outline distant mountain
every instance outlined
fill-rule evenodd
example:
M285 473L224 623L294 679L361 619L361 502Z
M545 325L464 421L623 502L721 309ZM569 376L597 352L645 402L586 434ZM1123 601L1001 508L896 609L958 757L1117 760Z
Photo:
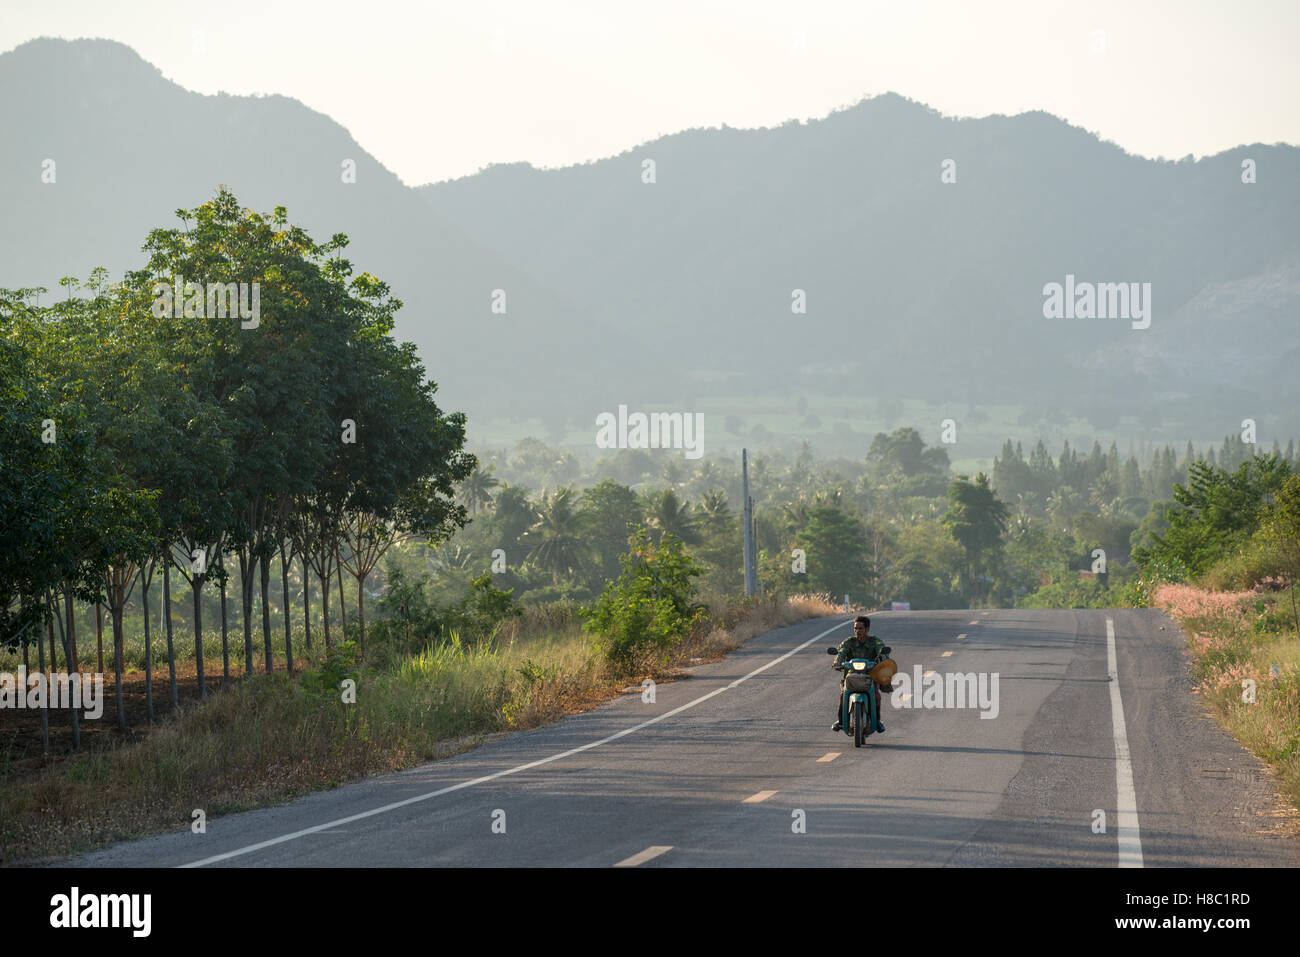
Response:
M335 122L286 97L205 96L184 91L118 42L42 39L0 56L0 120L11 133L0 146L0 285L48 285L102 264L115 274L138 263L145 234L227 183L243 204L263 210L281 204L318 239L346 232L354 266L382 277L405 303L397 331L418 344L446 407L488 417L542 418L555 433L619 406L709 410L710 397L837 394L860 397L862 408L882 395L1060 409L1111 425L1122 415L1189 425L1256 417L1299 433L1296 322L1300 307L1300 150L1287 145L1240 147L1196 162L1143 160L1045 113L956 120L895 95L880 96L815 121L759 130L692 130L660 138L611 158L553 171L517 164L490 167L471 177L410 189L373 159ZM1152 283L1151 328L1135 331L1125 319L1044 319L1044 286L1070 276L1081 283ZM57 183L40 182L44 159L56 160ZM356 160L356 184L340 181L343 160ZM506 292L506 315L489 311L495 289ZM806 291L807 314L790 311L795 289ZM1258 182L1242 184L1242 161L1254 161ZM940 181L945 160L955 163L955 183ZM643 183L644 161L653 160L655 183Z
M656 140L614 158L566 169L539 171L525 164L492 167L474 176L420 188L432 207L486 246L579 299L599 301L629 322L648 322L679 347L674 361L690 374L743 369L755 389L775 381L808 391L817 380L953 401L1006 401L1092 411L1101 419L1152 404L1193 419L1227 403L1277 413L1297 396L1294 358L1300 293L1294 268L1300 243L1300 153L1292 146L1245 146L1196 162L1146 161L1042 112L977 120L947 118L895 95L885 95L817 121L754 131L696 130ZM1153 304L1151 328L1137 331L1125 320L1045 319L1043 287L1072 275L1079 282L1150 282ZM808 314L790 314L793 288L807 290ZM1242 183L1242 160L1254 160L1258 183ZM655 161L655 185L638 180L645 159ZM942 163L955 162L955 183L941 183Z
M482 247L433 210L357 144L339 124L287 97L203 96L181 89L123 44L110 41L40 39L0 56L0 121L10 133L0 145L0 206L6 214L0 237L0 286L56 286L62 275L85 277L95 265L104 265L114 277L145 262L139 250L151 228L178 225L174 210L200 205L225 183L246 207L267 211L280 204L319 241L337 232L348 233L353 270L373 272L406 304L399 314L398 334L417 343L445 407L505 414L522 407L532 414L556 394L557 377L576 360L593 370L586 377L613 386L621 377L593 361L598 354L575 347L603 325L604 317L524 274L494 251ZM490 314L491 294L497 287L508 290L507 317ZM342 163L356 161L356 183L343 183ZM55 183L42 183L42 162L54 159Z

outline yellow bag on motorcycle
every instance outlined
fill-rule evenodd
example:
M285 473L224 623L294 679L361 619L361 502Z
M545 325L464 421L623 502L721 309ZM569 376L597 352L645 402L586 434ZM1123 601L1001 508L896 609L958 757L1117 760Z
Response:
M891 658L886 658L874 666L869 673L869 676L878 684L883 687L891 684L893 678L897 671L897 663Z

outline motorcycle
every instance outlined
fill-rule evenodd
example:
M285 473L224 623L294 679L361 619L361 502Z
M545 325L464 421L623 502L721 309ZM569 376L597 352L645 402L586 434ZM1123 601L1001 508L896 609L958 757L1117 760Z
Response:
M855 747L862 747L865 738L874 733L879 719L874 689L878 686L887 693L893 690L891 682L898 665L890 658L886 657L876 662L865 659L849 659L842 665L837 663L831 667L843 673L842 684L841 727L844 732L854 738ZM827 649L828 654L837 655L839 649L832 647ZM887 656L891 649L886 646L881 652Z

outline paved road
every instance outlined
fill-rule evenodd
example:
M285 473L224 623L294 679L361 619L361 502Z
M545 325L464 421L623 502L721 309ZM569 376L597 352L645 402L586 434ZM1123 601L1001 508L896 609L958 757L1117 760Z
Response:
M901 671L998 673L998 715L982 719L979 707L884 707L887 730L858 751L846 736L830 732L838 681L824 649L850 633L849 617L809 621L758 636L723 662L699 667L692 678L658 685L653 704L636 694L536 731L496 736L470 754L306 797L281 807L210 819L205 836L184 831L111 847L73 862L88 866L787 866L1207 866L1300 865L1300 844L1293 835L1268 831L1271 788L1262 765L1213 724L1191 693L1178 630L1171 620L1151 610L965 611L873 614L873 631L892 646ZM1107 620L1112 621L1119 696L1109 676ZM1116 698L1122 699L1124 737L1117 736ZM1094 831L1099 812L1105 813L1105 834ZM907 704L927 703L919 692Z

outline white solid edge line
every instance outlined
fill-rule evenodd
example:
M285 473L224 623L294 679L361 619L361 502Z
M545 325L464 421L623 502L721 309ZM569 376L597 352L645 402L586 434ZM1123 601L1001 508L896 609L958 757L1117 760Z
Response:
M741 684L749 679L783 661L844 625L844 620L838 622L801 644L728 684L656 717L593 742L541 759L349 816L178 866L182 868L199 867L226 860L342 825L384 813L439 796L546 764L605 744L650 726L687 710Z
M632 856L614 864L613 867L634 867L653 859L673 849L674 846L651 846Z
M1144 867L1140 836L1139 821L1125 721L1119 682L1114 627L1113 621L1109 616L1106 620L1107 636L1107 655L1114 743L1116 760L1118 867Z

